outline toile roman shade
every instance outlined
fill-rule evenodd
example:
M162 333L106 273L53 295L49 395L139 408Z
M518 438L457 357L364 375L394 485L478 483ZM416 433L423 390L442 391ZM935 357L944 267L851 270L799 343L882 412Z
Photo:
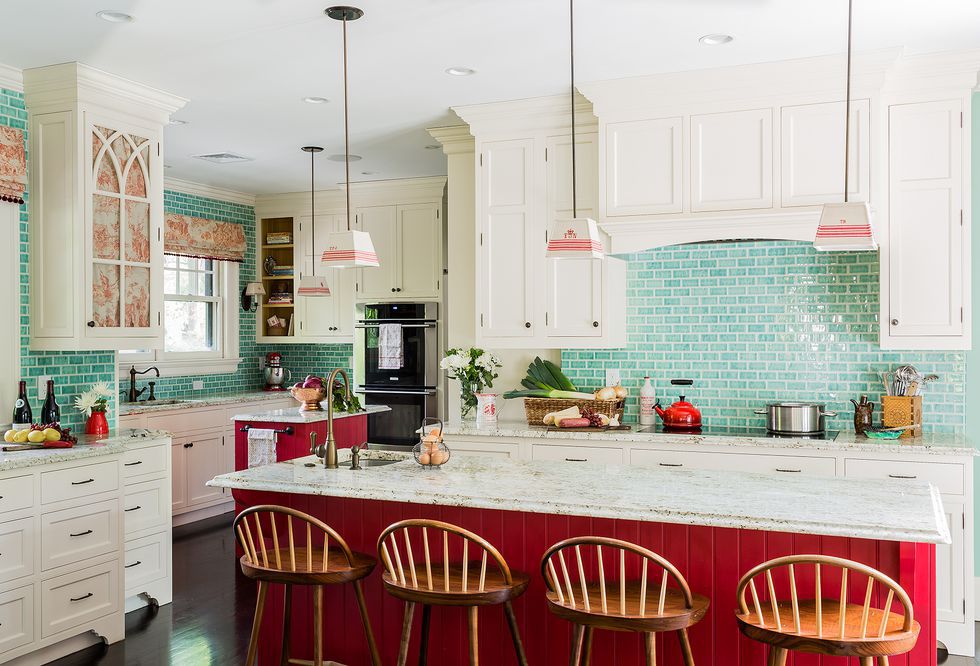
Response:
M26 188L27 176L26 156L24 144L24 135L22 130L10 127L2 126L0 130L0 201L10 202L20 204L24 203L23 195Z
M243 262L245 258L246 244L244 228L238 224L168 213L165 219L165 229L164 250L165 254L217 260L222 261Z

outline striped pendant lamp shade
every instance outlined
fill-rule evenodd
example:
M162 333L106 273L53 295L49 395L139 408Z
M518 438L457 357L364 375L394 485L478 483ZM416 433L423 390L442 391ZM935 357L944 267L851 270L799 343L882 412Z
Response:
M327 268L344 268L377 267L381 266L369 233L351 230L329 233L326 246L321 258L321 265Z
M824 204L814 241L815 249L821 251L873 251L878 249L871 221L871 212L868 203L863 202Z
M308 297L331 297L331 292L324 277L314 276L309 276L301 278L297 292L299 296Z
M546 248L546 258L575 259L602 259L604 255L604 249L601 237L595 220L588 218L576 218L569 220L558 220L553 223Z

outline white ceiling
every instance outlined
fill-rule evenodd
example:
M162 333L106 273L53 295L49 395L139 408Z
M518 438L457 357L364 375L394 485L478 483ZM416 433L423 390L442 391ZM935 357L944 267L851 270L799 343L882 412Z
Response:
M0 63L23 68L75 60L191 99L177 116L190 124L166 128L167 176L258 194L302 190L309 186L308 158L298 147L311 143L327 147L318 164L318 189L342 180L342 163L326 161L325 155L343 152L340 25L322 15L329 0L6 0L8 25L0 45ZM365 17L349 26L352 152L365 158L351 165L355 181L444 174L446 163L441 151L424 149L433 142L424 128L457 122L450 106L563 93L567 88L567 2L561 0L361 0ZM577 75L581 81L810 56L843 51L847 0L577 0ZM912 53L980 47L980 1L970 0L855 0L855 50L905 46ZM231 150L254 158L254 162L218 166L189 157L194 154ZM101 9L119 9L137 17L132 24L110 24L94 16ZM714 31L736 35L734 43L717 47L700 47L697 37ZM447 76L443 70L454 65L473 67L479 73L469 77ZM325 96L332 102L314 106L301 101L304 96Z

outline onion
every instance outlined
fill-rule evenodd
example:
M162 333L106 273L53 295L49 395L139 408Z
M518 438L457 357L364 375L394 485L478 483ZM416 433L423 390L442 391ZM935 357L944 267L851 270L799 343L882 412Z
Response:
M620 384L618 384L613 387L614 389L616 398L621 400L626 398L628 395L628 390Z
M613 401L617 399L616 392L615 388L611 387L605 387L600 389L595 392L595 399L601 401Z

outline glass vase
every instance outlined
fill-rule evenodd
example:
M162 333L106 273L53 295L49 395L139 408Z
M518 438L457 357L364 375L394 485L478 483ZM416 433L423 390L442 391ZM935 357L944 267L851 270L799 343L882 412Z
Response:
M460 397L460 420L466 422L472 422L476 420L477 394L482 388L478 383L466 382L461 382Z

